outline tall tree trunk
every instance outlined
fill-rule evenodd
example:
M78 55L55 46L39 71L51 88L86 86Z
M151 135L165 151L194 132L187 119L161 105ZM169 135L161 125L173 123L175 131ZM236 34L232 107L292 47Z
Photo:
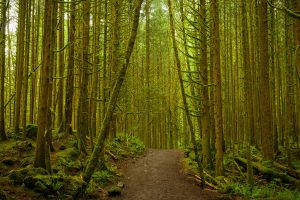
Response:
M6 14L7 4L6 0L2 0L1 3L1 11L0 28L0 134L1 140L7 140L7 138L5 130L5 104L4 100L5 88L5 63L6 65L5 58L5 50L6 44L5 46L6 38L5 32L6 26Z
M22 112L22 122L23 130L22 128L23 133L23 137L25 140L26 136L26 131L27 111L27 106L28 86L28 74L29 68L30 48L30 36L31 30L30 32L31 22L31 0L28 0L26 4L26 31L25 50L24 68L23 81L23 90L22 99L23 105L21 110Z
M206 22L207 24L206 17L206 1L204 0L200 0L200 22L201 28L199 32L200 32L201 40L201 45L200 50L201 48L200 56L201 54L200 67L200 74L202 79L202 83L203 85L201 89L202 102L202 115L201 122L202 128L201 126L202 135L203 157L203 161L204 167L208 167L211 163L212 162L211 158L210 149L210 140L209 119L209 113L210 107L209 109L208 80L208 71L207 50L207 35Z
M221 75L220 52L220 45L219 22L218 0L212 0L211 5L211 16L213 20L212 24L211 47L212 67L213 73L214 87L214 97L215 101L214 106L215 129L216 139L215 143L216 153L216 176L220 176L223 175L223 130L222 107L222 94L221 92L222 88Z
M76 39L75 36L76 27L75 20L75 15L76 3L72 1L70 8L70 12L69 33L69 46L70 44L68 55L67 79L66 84L66 89L65 110L65 115L64 113L65 119L65 130L67 135L71 134L72 132L72 126L73 106L74 85L74 61L75 55L74 57L75 51L75 44L74 44Z
M51 172L50 159L49 147L50 145L47 140L46 136L48 135L51 130L47 130L49 113L50 111L49 107L52 106L48 104L49 98L49 89L50 81L52 74L50 74L51 68L54 66L51 66L51 56L53 48L51 43L52 41L52 26L53 18L54 1L50 0L45 0L44 7L44 18L43 35L42 58L42 66L40 78L40 94L39 99L38 124L38 128L35 158L34 163L34 167L39 167L44 168Z
M61 128L60 129L59 131L60 131L64 130L63 125L63 110L64 90L64 81L65 79L63 78L64 74L64 68L65 64L64 57L64 49L63 51L64 45L64 26L65 22L64 15L64 8L65 4L61 3L59 5L59 35L58 48L60 51L58 57L59 55L58 62L58 72L59 78L58 82L57 107L57 122L56 126Z
M244 96L245 100L244 107L245 111L244 132L246 136L247 146L247 178L248 184L253 185L253 172L251 158L251 150L250 152L251 138L252 138L251 133L253 129L253 123L251 123L251 117L249 116L253 115L252 108L252 91L250 86L251 80L251 74L252 76L249 58L250 54L249 47L248 23L247 14L247 2L246 0L242 0L241 5L242 3L242 23L243 25L242 29L243 49L243 53L244 75Z
M90 12L90 2L91 1L87 0L83 2L82 10L83 16L82 35L82 66L80 70L80 81L79 98L77 114L77 131L79 138L79 148L81 152L82 153L87 154L86 145L86 139L89 134L89 124L88 126L89 111L88 102L89 104L88 97L88 86L90 69L89 64L89 46Z
M16 87L15 108L15 113L14 120L15 118L14 125L15 133L19 133L20 129L20 121L21 115L20 117L21 109L21 100L23 84L23 77L24 57L24 46L25 28L26 10L26 6L27 0L19 0L19 7L18 22L17 43L16 64L17 72L16 83Z
M273 143L274 139L273 138L273 131L272 124L273 120L271 104L270 93L270 87L269 82L270 84L269 71L269 63L268 44L269 46L268 37L268 14L267 10L268 6L267 0L260 0L260 32L259 36L260 44L260 94L261 92L260 101L260 114L261 120L261 134L262 140L263 154L264 158L268 160L273 160L274 156Z

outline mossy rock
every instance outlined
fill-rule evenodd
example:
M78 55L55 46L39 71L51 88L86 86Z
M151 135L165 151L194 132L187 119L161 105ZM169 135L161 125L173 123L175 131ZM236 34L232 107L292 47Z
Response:
M38 175L47 175L48 173L45 169L41 168L22 168L24 169L15 170L11 171L8 176L8 177L14 184L21 185L23 182L25 178L25 177L29 176Z
M116 186L112 186L108 191L108 195L111 196L117 196L121 194L122 190L120 187Z
M38 126L34 124L28 124L26 127L26 137L32 139L32 140L36 140L37 136Z
M66 159L72 160L76 160L79 157L80 153L78 149L73 147L72 148L68 148L64 150L57 153L56 155L59 159L59 157Z
M76 196L79 191L81 191L82 188L86 186L85 182L79 178L75 176L49 175L38 175L34 176L29 176L24 179L24 183L26 187L35 191L39 193L41 193L45 195L54 194L58 194L56 193L67 195Z
M68 177L64 177L64 182L63 186L60 190L60 193L63 194L67 194L72 196L76 196L78 192L82 190L82 188L85 188L87 184L82 180L78 177L74 176L66 176Z

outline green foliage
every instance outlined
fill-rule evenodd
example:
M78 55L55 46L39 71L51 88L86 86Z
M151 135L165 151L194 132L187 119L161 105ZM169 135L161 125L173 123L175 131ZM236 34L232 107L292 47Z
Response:
M93 182L98 184L99 186L103 186L112 181L113 180L114 180L115 175L111 172L106 170L103 170L95 172L92 176L92 180Z
M141 140L134 136L125 135L124 137L123 135L117 137L111 142L106 145L106 148L110 151L116 156L119 157L125 157L132 156L143 153L145 149L145 146Z
M253 199L262 199L283 200L293 200L300 199L300 192L298 191L294 191L282 188L283 187L278 187L275 182L271 182L271 183L264 185L257 185L253 186L253 187L247 184L241 183L231 183L227 185L227 186L220 190L220 192L237 195L240 196L244 196Z

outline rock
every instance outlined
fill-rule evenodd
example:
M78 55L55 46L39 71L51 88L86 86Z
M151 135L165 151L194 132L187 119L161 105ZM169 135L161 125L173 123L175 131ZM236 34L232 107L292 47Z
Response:
M117 187L124 188L125 186L126 185L122 182L118 182L117 185Z
M23 182L25 178L25 177L29 176L38 175L47 175L48 173L45 169L41 168L22 168L24 169L15 170L11 171L8 176L9 179L13 181L14 185L15 184L21 185Z
M3 160L2 159L2 163L7 166L11 166L14 165L15 161L16 163L16 160L11 158L7 158Z
M4 191L0 190L0 200L7 200L8 199L6 193Z
M24 183L26 187L35 191L39 193L41 193L45 195L54 194L58 194L56 193L72 196L76 196L79 191L81 191L81 188L85 187L86 183L78 177L57 175L36 175L34 176L29 176L24 179Z
M117 196L121 194L122 189L120 187L116 186L112 186L108 191L108 195L111 196Z
M34 124L28 124L26 127L26 137L32 139L32 140L36 140L37 136L38 126Z

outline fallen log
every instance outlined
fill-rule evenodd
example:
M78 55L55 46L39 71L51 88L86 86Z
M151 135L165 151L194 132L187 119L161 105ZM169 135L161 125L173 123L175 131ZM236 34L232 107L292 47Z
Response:
M279 178L282 182L287 183L293 184L295 187L300 188L300 181L297 179L285 173L281 173L274 169L269 168L264 166L260 163L256 162L252 162L252 165L255 170L264 175L265 178L270 180L274 178ZM245 167L247 166L247 160L243 158L239 157L235 157L237 158L234 158L237 163Z
M273 166L274 166L279 169L283 171L288 175L298 179L300 179L300 173L293 169L289 167L283 165L275 161L272 162ZM253 156L251 157L255 159L255 160L260 162L261 160L262 162L262 158L257 156Z

